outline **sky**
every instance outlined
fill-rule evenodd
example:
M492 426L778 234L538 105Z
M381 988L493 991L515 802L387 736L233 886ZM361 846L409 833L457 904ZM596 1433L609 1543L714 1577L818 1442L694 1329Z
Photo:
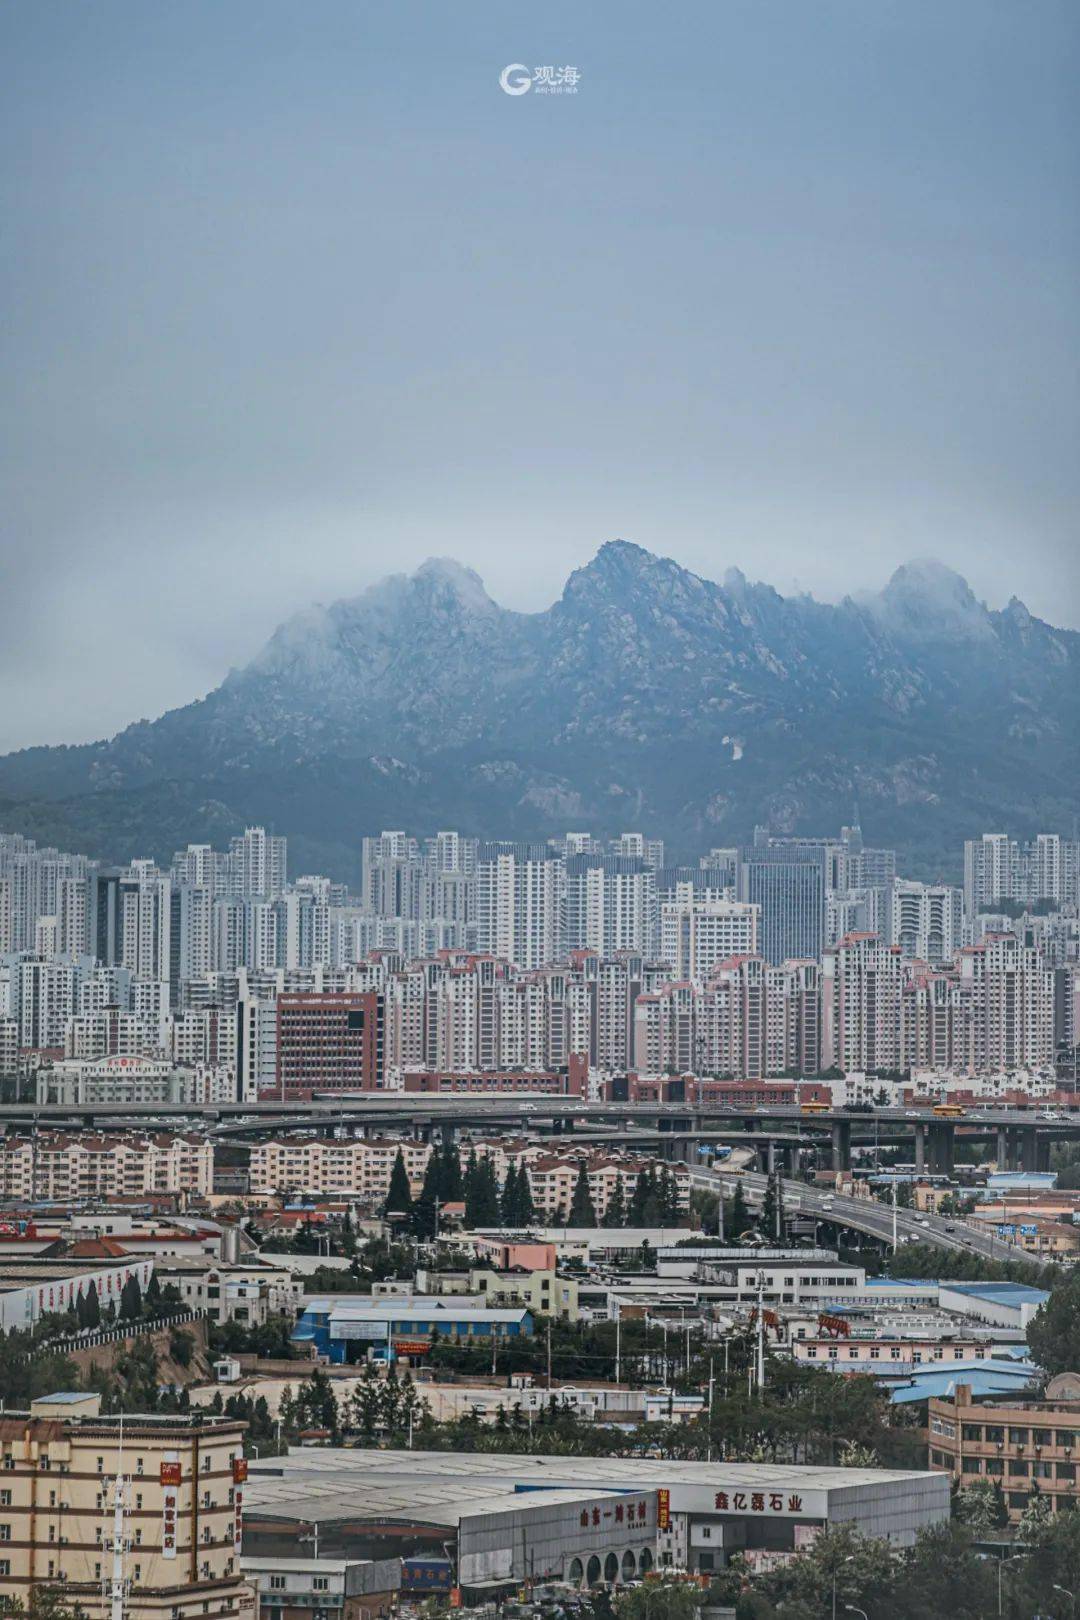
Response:
M958 569L993 607L1015 594L1051 622L1080 627L1080 110L1080 9L1070 0L691 0L676 7L574 0L367 1L148 0L16 0L0 16L6 83L0 114L0 685L0 749L92 739L201 695L253 655L282 618L443 554L477 568L497 601L522 610L544 608L605 539L628 538L715 579L727 569L827 598L881 586L901 561L931 555ZM577 87L546 94L541 68L576 69ZM499 87L512 63L535 82L519 96Z

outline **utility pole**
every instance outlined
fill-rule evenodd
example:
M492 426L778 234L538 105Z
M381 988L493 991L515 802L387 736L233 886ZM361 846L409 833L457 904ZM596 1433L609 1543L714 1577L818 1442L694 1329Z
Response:
M764 1310L763 1299L764 1273L759 1270L758 1289L757 1334L756 1361L756 1375L759 1397L763 1394L765 1379L764 1344Z
M616 1336L615 1359L615 1383L621 1382L621 1313L616 1306Z
M894 1168L893 1184L892 1237L892 1247L895 1254L898 1246L898 1184Z
M551 1333L551 1325L549 1320L547 1325L546 1334L547 1374L547 1387L550 1392L552 1385L552 1356Z

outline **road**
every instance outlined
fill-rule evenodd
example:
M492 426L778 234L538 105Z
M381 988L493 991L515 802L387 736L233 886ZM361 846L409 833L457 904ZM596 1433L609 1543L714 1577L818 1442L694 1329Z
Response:
M895 1225L892 1207L864 1199L844 1196L794 1180L782 1181L785 1212L842 1224L891 1244ZM895 1215L897 1240L929 1243L943 1249L973 1254L989 1260L1002 1261L1024 1260L1038 1266L1046 1263L993 1236L974 1231L959 1219L946 1219L898 1208ZM768 1179L755 1172L742 1172L737 1176L722 1169L691 1171L691 1185L713 1191L720 1189L729 1198L740 1181L746 1193L761 1199Z

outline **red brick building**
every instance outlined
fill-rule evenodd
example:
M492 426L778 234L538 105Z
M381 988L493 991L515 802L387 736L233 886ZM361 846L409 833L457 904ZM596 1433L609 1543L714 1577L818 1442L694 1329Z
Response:
M317 1092L378 1090L383 1082L383 1013L381 997L374 991L283 994L277 1000L277 1042L276 1091L279 1100L308 1100Z

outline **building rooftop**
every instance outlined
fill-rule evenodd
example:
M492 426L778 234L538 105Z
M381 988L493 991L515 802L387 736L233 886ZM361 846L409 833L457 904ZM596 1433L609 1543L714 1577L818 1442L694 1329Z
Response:
M1017 1306L1025 1304L1042 1305L1049 1297L1048 1291L1017 1282L965 1282L943 1281L940 1286L956 1293L975 1299L982 1299L994 1304Z

